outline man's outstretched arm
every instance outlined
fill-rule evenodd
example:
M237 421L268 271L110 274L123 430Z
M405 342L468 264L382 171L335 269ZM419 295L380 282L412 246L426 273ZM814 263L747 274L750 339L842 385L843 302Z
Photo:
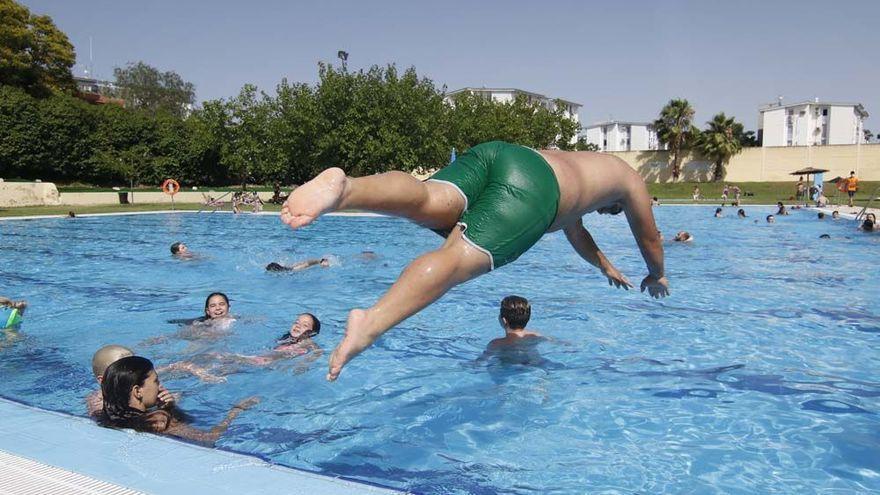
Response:
M622 273L620 273L600 250L590 234L583 225L582 220L580 220L564 228L564 232L568 240L578 254L586 261L592 265L600 269L604 275L608 278L609 285L613 285L619 288L629 289L632 285Z
M630 192L624 203L624 210L631 230L648 269L648 276L644 278L641 284L641 291L648 290L651 296L657 298L669 295L668 282L665 276L663 248L654 219L648 191L641 179L636 176L633 183L630 187Z

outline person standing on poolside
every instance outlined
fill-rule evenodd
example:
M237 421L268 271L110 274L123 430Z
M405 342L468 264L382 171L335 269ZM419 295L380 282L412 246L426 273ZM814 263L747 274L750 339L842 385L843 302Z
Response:
M848 203L849 207L853 207L853 199L855 195L858 190L858 184L859 180L856 176L855 171L850 171L850 177L845 179L846 183L845 187L848 195Z
M617 214L623 211L649 271L640 288L656 299L669 294L664 268L663 248L657 232L647 188L638 173L621 160L610 155L588 152L538 151L525 147L497 141L476 145L423 183L406 172L396 171L359 178L347 177L341 168L329 168L291 193L281 210L281 220L293 228L304 227L326 212L348 209L360 209L405 217L446 237L441 248L418 257L404 271L388 291L369 309L353 309L349 314L345 335L330 357L328 380L336 380L346 363L368 347L386 331L435 301L452 288L515 260L548 232L562 230L578 255L601 270L611 286L628 289L633 285L603 254L581 221L585 213Z

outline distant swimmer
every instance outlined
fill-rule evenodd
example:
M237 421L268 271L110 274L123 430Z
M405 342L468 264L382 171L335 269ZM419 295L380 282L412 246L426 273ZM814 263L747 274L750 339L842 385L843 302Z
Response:
M715 218L721 218L723 215L723 209L719 207L720 208L716 208L714 215Z
M476 145L423 183L406 172L397 171L366 177L347 177L339 167L325 170L314 179L292 191L281 212L281 220L293 228L305 227L327 212L356 209L402 216L447 238L441 248L418 257L404 271L384 296L370 308L350 311L345 336L331 356L327 379L336 380L345 365L392 327L439 299L451 288L516 260L546 233L562 230L577 253L600 271L616 287L627 289L633 286L598 247L582 222L585 213L617 214L623 211L649 272L639 286L656 299L669 294L664 268L663 249L652 213L651 198L640 175L625 162L611 155L589 152L539 151L516 145L497 141Z
M266 267L266 271L277 272L292 272L304 270L314 266L327 267L331 266L330 259L326 258L311 259L295 263L291 265L283 265L276 262L269 263Z
M774 215L770 214L772 215L767 215L766 220L767 223L775 223L775 219Z
M27 302L23 300L15 301L4 297L0 297L0 307L4 307L9 314L0 314L0 329L13 328L20 326L25 312L28 306Z
M785 205L781 202L777 203L778 210L776 214L777 215L788 215L790 214L787 209Z
M689 242L693 241L693 236L689 233L686 231L679 231L673 239L673 241L678 242Z
M183 259L190 259L194 257L194 255L183 242L174 242L170 247L171 254L176 257Z
M746 218L746 212L743 210L745 209L739 209L737 212L738 218Z

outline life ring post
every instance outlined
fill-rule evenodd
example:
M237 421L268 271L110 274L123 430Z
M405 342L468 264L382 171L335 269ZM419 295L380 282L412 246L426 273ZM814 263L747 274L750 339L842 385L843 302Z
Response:
M172 211L175 211L174 196L180 191L180 185L175 179L169 178L164 181L161 187L163 192L171 197Z

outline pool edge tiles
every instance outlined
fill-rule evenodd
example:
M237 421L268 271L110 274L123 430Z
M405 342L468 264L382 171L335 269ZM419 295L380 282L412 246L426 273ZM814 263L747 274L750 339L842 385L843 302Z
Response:
M307 494L311 495L360 494L400 494L405 492L275 465L252 456L193 445L166 437L100 427L88 419L35 408L0 397L0 450L27 459L136 491L153 494L186 493L190 495L209 494ZM4 487L4 481L0 479L0 493Z

